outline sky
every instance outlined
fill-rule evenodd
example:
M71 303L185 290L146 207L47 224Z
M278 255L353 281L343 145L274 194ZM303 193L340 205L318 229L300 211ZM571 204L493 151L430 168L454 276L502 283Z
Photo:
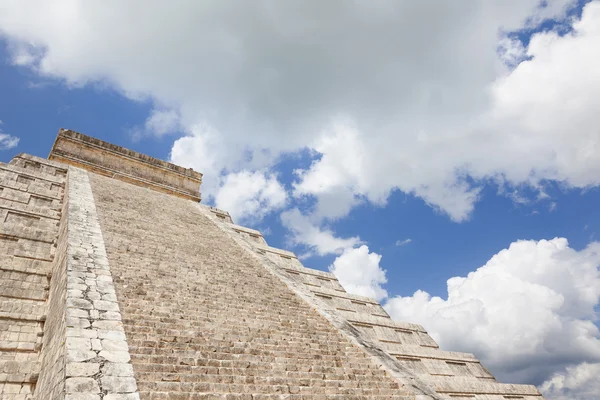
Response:
M422 324L444 349L472 352L502 381L536 384L548 399L594 399L600 391L600 269L600 131L597 114L600 107L600 1L555 0L375 1L260 0L255 2L215 1L107 1L103 2L0 0L0 161L7 162L20 151L46 158L59 127L70 129L203 172L202 201L231 212L235 222L261 230L270 245L295 251L307 267L334 272L347 291L378 299L394 319Z

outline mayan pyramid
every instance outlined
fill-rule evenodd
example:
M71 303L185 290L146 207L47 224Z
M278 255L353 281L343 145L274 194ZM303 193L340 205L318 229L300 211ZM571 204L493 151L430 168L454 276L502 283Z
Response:
M227 212L200 204L202 174L68 130L60 130L48 160L24 154L17 155L9 164L0 164L0 207L2 214L0 238L0 399L78 400L183 399L363 399L542 400L535 386L498 383L472 354L440 350L421 325L394 321L375 300L347 293L332 274L303 267L293 253L268 246L260 232L235 224Z

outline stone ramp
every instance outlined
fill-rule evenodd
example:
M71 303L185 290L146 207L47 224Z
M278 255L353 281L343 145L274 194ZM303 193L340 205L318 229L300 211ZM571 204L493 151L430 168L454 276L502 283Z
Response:
M28 399L32 396L40 371L41 353L44 341L44 327L48 312L48 300L53 262L55 256L64 192L65 181L67 170L65 166L21 153L8 164L0 164L0 398L13 400Z
M91 173L90 179L121 311L141 399L283 399L415 399L414 395L404 388L362 350L347 339L325 318L299 297L207 217L202 209L192 202L126 184ZM256 241L256 231L240 228L239 235L247 235L249 241ZM222 212L206 211L217 220L228 223ZM267 246L259 240L256 245Z

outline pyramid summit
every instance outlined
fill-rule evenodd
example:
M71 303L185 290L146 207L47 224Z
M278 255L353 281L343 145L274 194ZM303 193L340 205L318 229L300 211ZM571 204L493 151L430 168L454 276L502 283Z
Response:
M21 153L7 164L0 164L0 210L2 214L0 241L0 399L79 400L229 399L236 400L306 399L503 400L508 399L543 400L535 386L499 383L472 354L441 350L421 325L393 321L376 300L347 293L333 274L305 268L292 252L269 246L259 231L234 224L228 212L200 204L202 174L69 130L61 129L47 160Z

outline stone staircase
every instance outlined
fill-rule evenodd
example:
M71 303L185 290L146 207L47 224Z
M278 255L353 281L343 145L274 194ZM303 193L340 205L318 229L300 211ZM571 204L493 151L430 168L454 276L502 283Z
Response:
M118 298L141 399L326 399L414 399L413 395L382 369L361 349L353 344L323 317L260 264L254 256L238 245L205 216L197 204L140 188L127 186L119 182L96 175L89 175ZM237 227L252 242L255 231Z

